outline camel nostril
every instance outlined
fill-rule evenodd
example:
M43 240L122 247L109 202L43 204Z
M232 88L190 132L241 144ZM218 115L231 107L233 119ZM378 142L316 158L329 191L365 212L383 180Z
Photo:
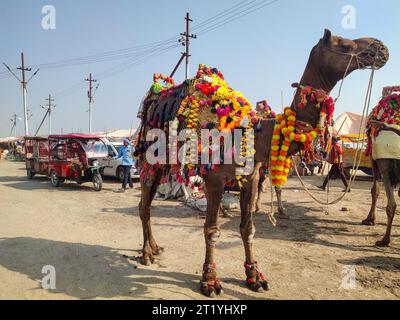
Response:
M360 52L359 57L361 64L363 68L370 68L379 69L386 65L389 59L389 51L387 47L379 40L374 40L367 48Z

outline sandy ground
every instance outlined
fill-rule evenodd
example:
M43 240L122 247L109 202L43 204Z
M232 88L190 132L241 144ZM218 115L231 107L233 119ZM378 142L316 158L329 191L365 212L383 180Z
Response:
M136 261L142 242L142 230L137 208L140 192L136 189L123 194L114 193L120 185L112 180L106 181L104 191L96 194L89 184L81 186L71 183L58 189L52 188L45 177L36 177L31 182L25 178L24 163L0 162L0 299L205 299L198 292L199 279L204 255L203 220L192 210L177 202L153 202L153 229L160 245L165 248L165 253L150 267L139 266ZM271 291L261 294L252 293L244 286L243 247L238 231L240 218L237 211L232 219L220 218L222 234L218 247L219 276L224 283L225 299L398 299L400 295L400 265L399 220L396 215L392 247L378 250L374 245L384 232L386 219L384 196L379 202L378 216L379 224L375 227L362 227L359 222L366 216L371 201L369 191L371 182L357 182L353 191L341 204L331 207L328 215L301 191L297 180L291 178L284 192L285 207L291 216L291 220L281 220L275 229L264 215L255 216L257 230L255 249L259 264L270 281ZM56 271L56 290L45 290L41 288L42 268L46 265L53 265ZM353 289L342 287L344 270L355 266L356 281ZM267 211L269 198L267 192L262 200ZM320 184L319 178L307 178L310 184ZM343 188L335 182L333 197ZM342 207L349 207L349 212L341 211ZM325 193L314 191L322 198Z

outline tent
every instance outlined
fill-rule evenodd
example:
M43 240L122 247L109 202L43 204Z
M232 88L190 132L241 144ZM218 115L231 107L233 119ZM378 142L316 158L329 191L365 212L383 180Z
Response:
M361 115L349 112L345 112L337 118L335 122L334 129L335 133L341 136L344 135L354 135L358 136L360 132L360 128L361 125L363 121L363 117ZM363 134L365 133L365 126L366 122L364 118L364 126L361 130L362 135Z
M135 139L136 129L132 129L128 130L117 130L105 131L96 133L96 135L100 136L101 137L105 137L109 138L113 140L122 140L129 137Z

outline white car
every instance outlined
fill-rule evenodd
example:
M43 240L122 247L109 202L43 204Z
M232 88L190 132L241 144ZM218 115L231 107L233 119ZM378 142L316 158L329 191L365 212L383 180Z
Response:
M104 166L104 176L115 177L119 179L119 181L123 182L122 158L118 159L99 159L100 165ZM118 155L119 151L123 146L123 142L112 142L107 139L103 139L107 146L109 155L110 157L114 157ZM132 179L140 179L139 173L134 164L131 170L131 175Z

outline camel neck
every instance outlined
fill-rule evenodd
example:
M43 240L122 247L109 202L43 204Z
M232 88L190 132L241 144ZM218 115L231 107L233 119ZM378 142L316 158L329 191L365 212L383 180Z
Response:
M324 90L328 95L337 84L338 80L331 76L326 73L321 67L317 66L311 60L307 66L300 83L302 85L310 86L316 89L320 89Z

